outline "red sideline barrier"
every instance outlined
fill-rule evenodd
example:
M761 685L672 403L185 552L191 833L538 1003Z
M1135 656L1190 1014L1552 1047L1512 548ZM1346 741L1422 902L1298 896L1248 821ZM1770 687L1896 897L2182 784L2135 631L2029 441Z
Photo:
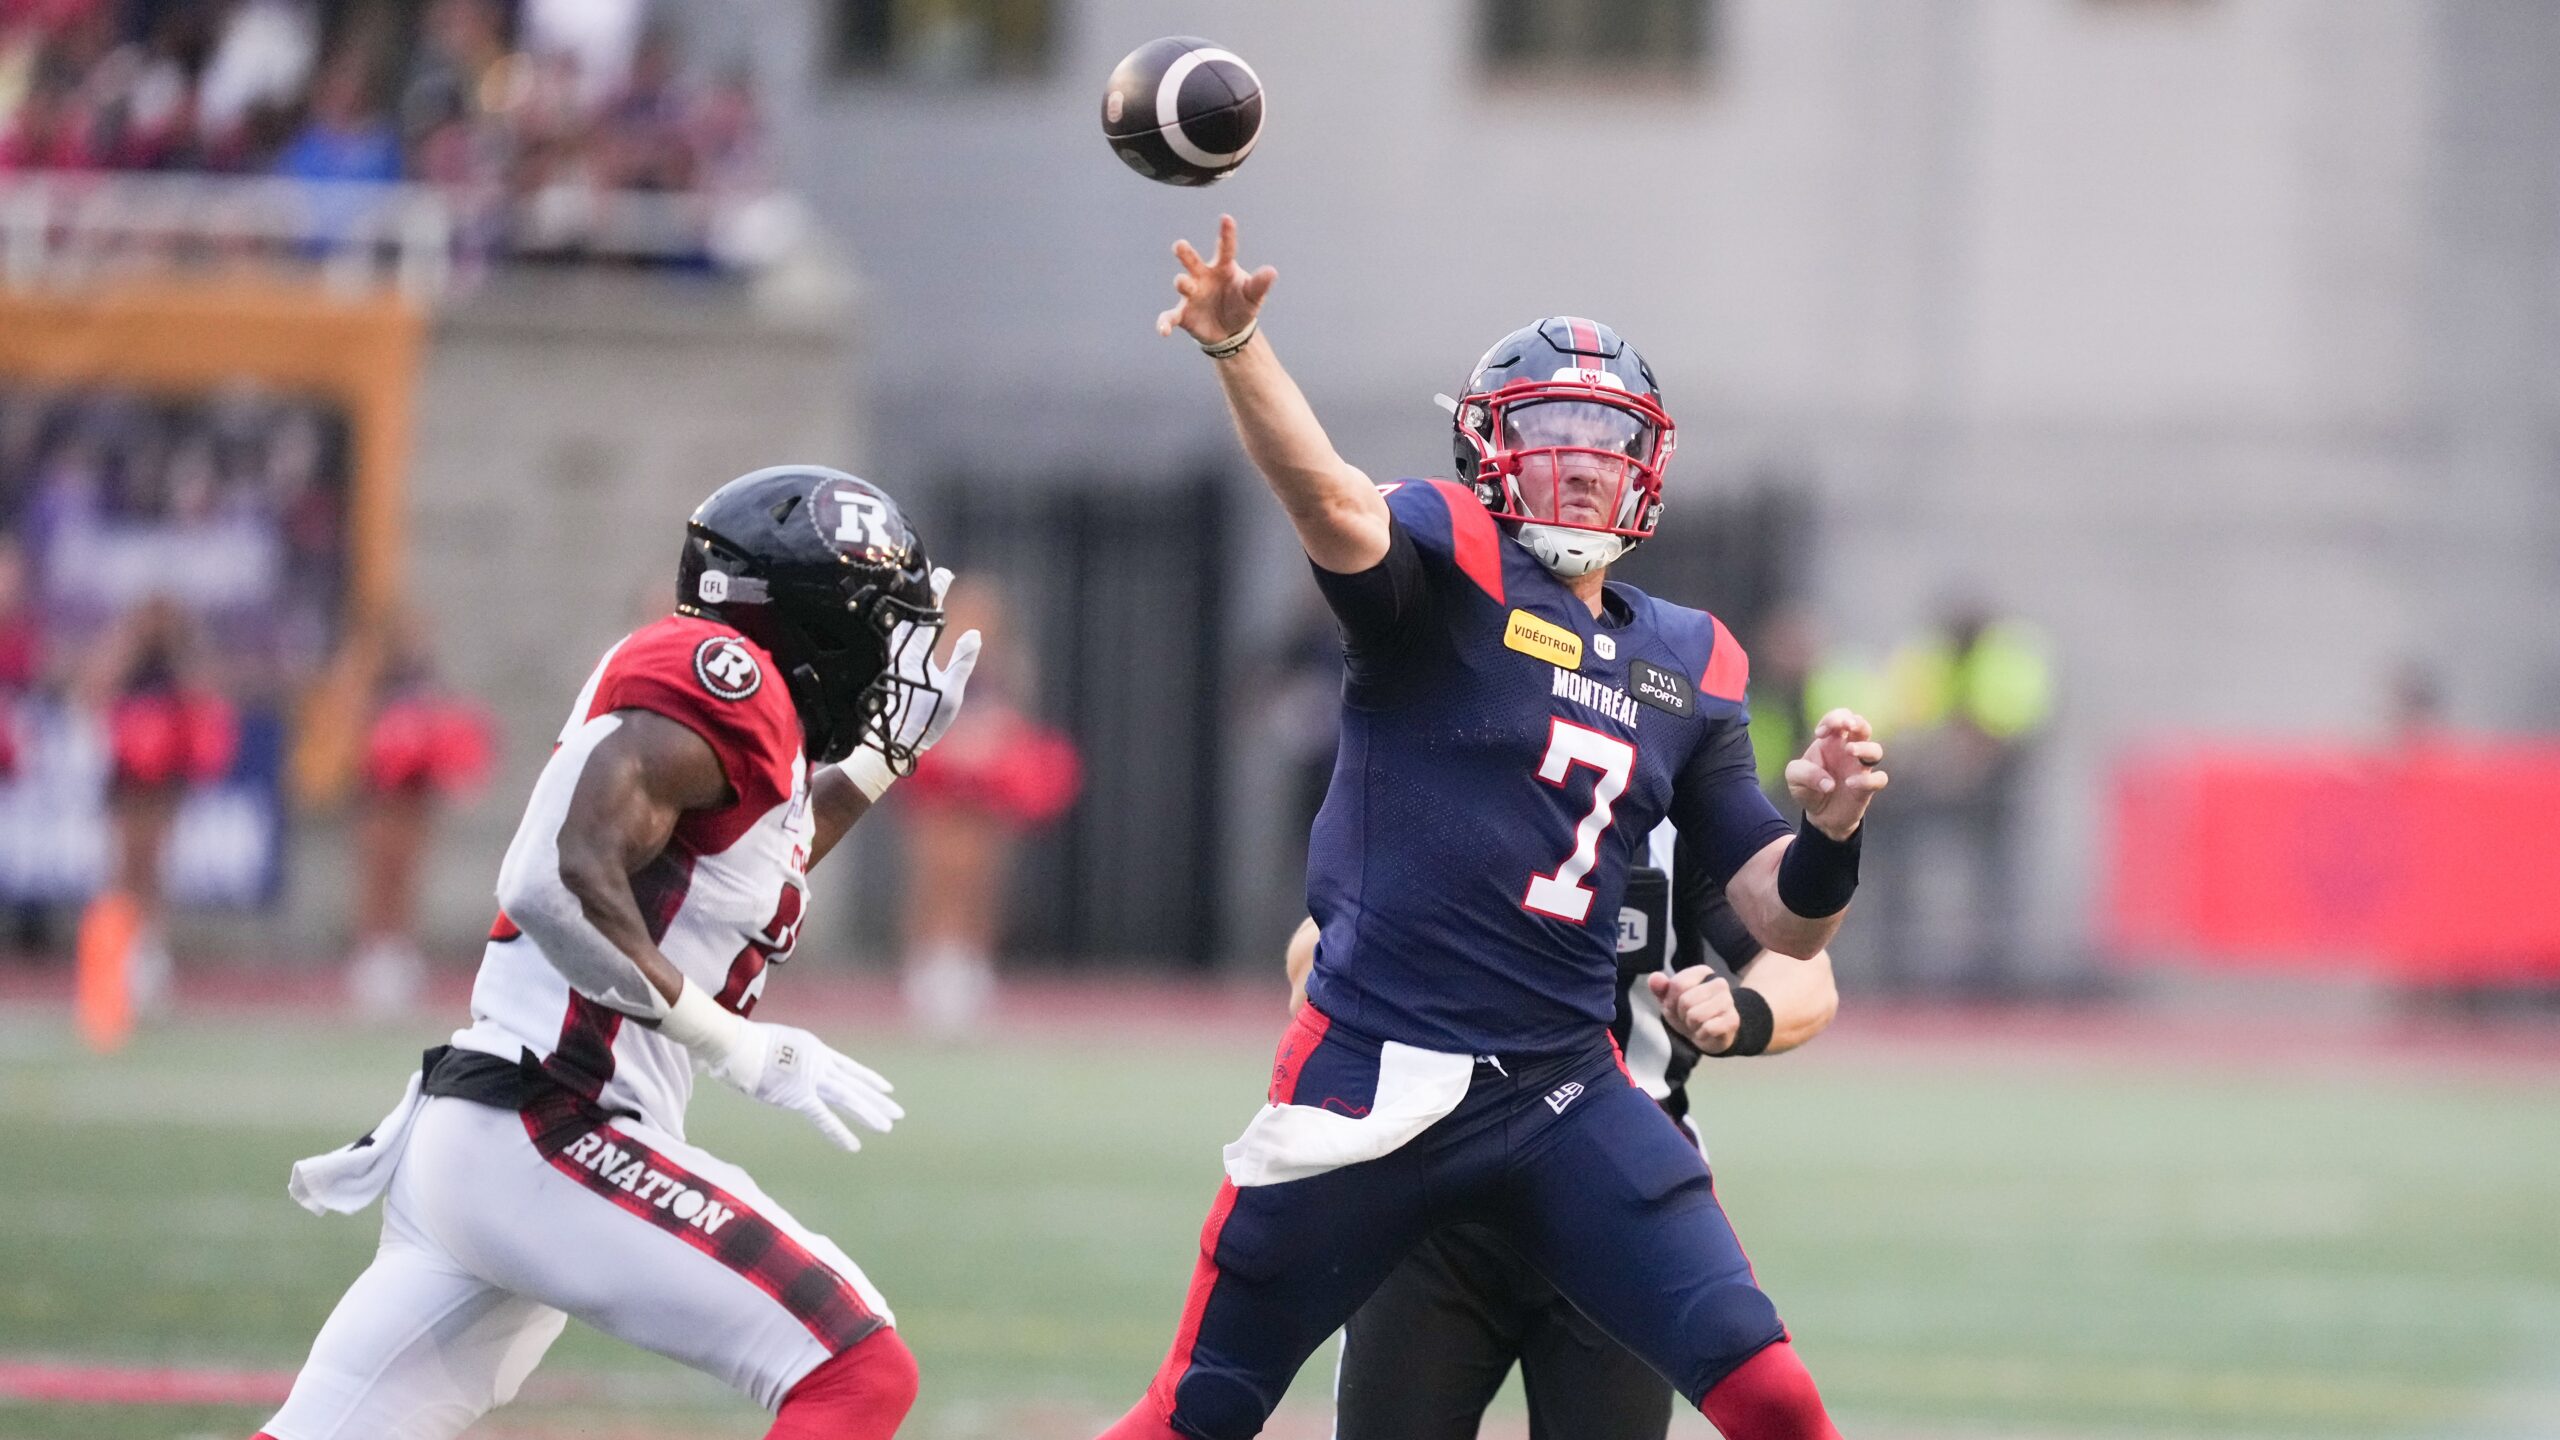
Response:
M2503 981L2560 978L2560 741L2436 737L2394 750L2200 744L2141 752L2118 766L2112 802L2109 927L2120 954L2189 956L2221 967L2280 970L2353 964L2361 971L2418 981Z

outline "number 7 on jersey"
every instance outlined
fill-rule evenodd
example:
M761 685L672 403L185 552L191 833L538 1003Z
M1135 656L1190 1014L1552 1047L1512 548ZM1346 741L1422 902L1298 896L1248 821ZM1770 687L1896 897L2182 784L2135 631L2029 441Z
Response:
M1576 765L1599 771L1594 784L1592 807L1576 828L1574 849L1552 874L1532 874L1521 903L1533 912L1577 924L1586 922L1595 892L1581 883L1594 866L1601 837L1613 822L1614 805L1631 780L1636 758L1636 747L1623 740L1554 717L1549 744L1537 773L1539 780L1561 788Z

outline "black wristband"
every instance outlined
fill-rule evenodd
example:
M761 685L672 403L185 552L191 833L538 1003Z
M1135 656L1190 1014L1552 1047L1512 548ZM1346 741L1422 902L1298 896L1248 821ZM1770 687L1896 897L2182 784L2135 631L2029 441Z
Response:
M1845 909L1858 885L1863 824L1844 841L1832 839L1807 818L1800 823L1795 839L1782 858L1776 881L1777 897L1790 912L1805 919L1825 919Z
M1718 1053L1719 1058L1758 1056L1765 1053L1774 1033L1774 1015L1766 998L1757 989L1735 984L1730 992L1740 1020L1734 1040L1728 1048Z

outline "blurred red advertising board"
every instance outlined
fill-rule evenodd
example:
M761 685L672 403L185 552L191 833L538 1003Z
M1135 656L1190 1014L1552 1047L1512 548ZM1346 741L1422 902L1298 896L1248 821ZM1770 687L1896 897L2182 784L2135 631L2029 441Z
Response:
M2128 957L2264 970L2348 969L2418 981L2476 982L2560 977L2560 740L2436 734L2393 749L2200 742L2148 746L2118 764L2112 794L2108 927L2114 949Z

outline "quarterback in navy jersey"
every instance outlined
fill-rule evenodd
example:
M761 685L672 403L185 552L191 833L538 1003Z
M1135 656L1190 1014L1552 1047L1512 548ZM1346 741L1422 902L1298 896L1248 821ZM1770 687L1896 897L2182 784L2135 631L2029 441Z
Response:
M1572 317L1538 321L1486 351L1451 410L1459 479L1378 485L1339 456L1258 326L1276 272L1237 264L1235 221L1224 216L1214 258L1177 243L1179 303L1159 317L1159 332L1186 331L1213 361L1242 444L1292 522L1345 636L1347 669L1337 765L1310 842L1309 908L1321 931L1306 1004L1280 1042L1264 1106L1230 1146L1175 1341L1147 1394L1104 1440L1243 1440L1258 1433L1301 1364L1420 1242L1453 1224L1489 1225L1584 1314L1660 1373L1731 1440L1820 1440L1838 1433L1716 1200L1703 1155L1632 1079L1608 1032L1616 1011L1618 915L1638 846L1669 818L1772 959L1822 953L1856 888L1860 823L1886 779L1869 723L1846 710L1824 716L1786 776L1805 820L1791 829L1758 790L1746 724L1747 660L1719 621L1607 579L1608 565L1656 528L1675 430L1643 359L1610 328Z

